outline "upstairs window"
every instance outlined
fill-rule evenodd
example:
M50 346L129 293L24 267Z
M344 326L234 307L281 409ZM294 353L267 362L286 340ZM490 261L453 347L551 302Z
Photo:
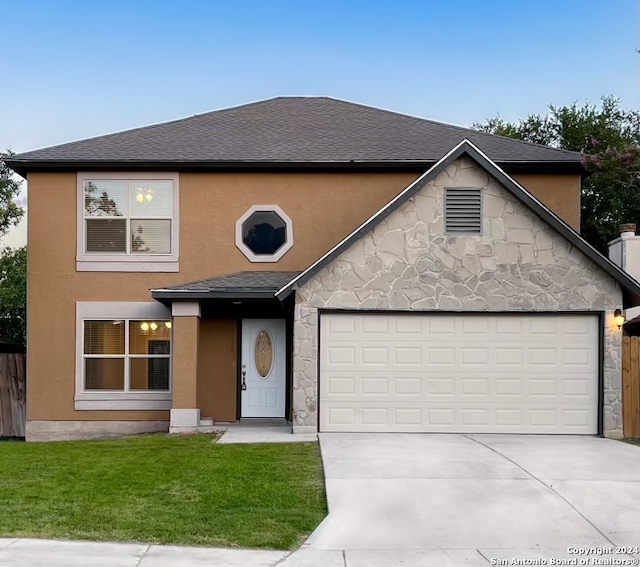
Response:
M84 180L85 253L131 254L171 254L171 244L173 209L173 182L169 180Z
M445 188L445 202L444 206L445 222L445 233L452 235L482 235L482 189L478 188Z
M293 228L291 219L278 205L257 205L249 208L236 223L236 245L251 262L277 262L293 245Z
M274 211L254 211L249 218L242 223L242 242L256 255L274 255L286 242L286 225L284 220Z
M179 220L179 176L175 173L88 173L80 172L78 176L78 214L76 270L83 271L179 272L178 258Z

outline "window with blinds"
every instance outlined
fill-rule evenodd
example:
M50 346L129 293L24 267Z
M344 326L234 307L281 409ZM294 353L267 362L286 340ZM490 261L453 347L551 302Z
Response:
M84 391L114 391L123 392L146 391L170 391L171 324L171 320L84 320L83 368L84 374Z
M482 189L478 188L445 188L445 201L444 205L445 211L445 230L447 234L482 234Z
M173 180L84 180L84 197L85 253L101 253L131 255L142 254L171 254L173 210Z

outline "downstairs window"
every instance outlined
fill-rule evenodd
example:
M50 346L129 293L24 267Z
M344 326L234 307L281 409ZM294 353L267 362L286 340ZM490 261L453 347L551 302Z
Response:
M170 391L171 321L165 320L84 320L84 339L83 358L84 374L83 391L103 391L107 390L121 392L144 391Z

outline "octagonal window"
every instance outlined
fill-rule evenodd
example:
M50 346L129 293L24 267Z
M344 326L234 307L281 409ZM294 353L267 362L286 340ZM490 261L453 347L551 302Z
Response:
M286 223L275 211L255 211L242 224L242 236L243 242L255 255L273 255L286 243Z
M292 221L280 207L274 205L252 206L236 223L236 245L251 262L274 262L280 259L291 247L293 243Z

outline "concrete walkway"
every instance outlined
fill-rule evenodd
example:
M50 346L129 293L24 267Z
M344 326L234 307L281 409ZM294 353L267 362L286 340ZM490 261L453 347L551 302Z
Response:
M344 567L343 553L339 551L328 551L300 550L293 553L282 551L201 548L134 544L80 542L28 539L0 539L0 566L5 567L277 567Z
M217 443L222 444L274 443L290 443L315 442L319 439L316 433L310 434L292 434L292 427L289 422L275 423L271 420L267 420L263 422L244 421L237 424L230 424L218 428L225 431Z

